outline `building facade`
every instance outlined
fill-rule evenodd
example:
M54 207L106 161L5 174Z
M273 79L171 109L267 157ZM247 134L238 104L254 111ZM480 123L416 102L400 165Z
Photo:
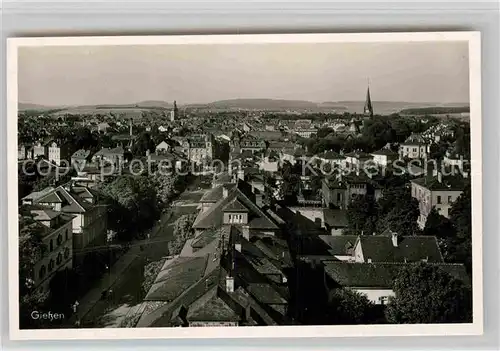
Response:
M441 175L439 173L437 177L429 177L416 179L411 181L411 191L412 197L418 200L420 214L417 221L422 230L425 226L430 211L434 208L444 217L449 218L452 205L463 192L463 182L458 182L458 184L450 184L443 180Z
M34 288L40 292L46 292L49 290L50 282L57 271L73 268L73 247L72 216L41 206L34 206L30 205L20 210L30 217L30 225L22 225L26 222L21 218L20 225L20 244L23 239L23 232L30 236L35 231L41 233L43 249L41 255L34 265L33 274Z

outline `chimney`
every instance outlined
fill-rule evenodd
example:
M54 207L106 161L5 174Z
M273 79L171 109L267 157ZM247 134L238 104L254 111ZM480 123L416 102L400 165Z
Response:
M250 237L249 226L245 225L246 226L242 226L242 234L245 239L250 240Z
M392 243L394 247L398 247L398 234L394 232L391 232L392 236Z
M229 292L234 292L234 277L228 276L226 276L226 292L231 293Z
M223 185L222 187L223 189L223 198L227 198L228 194L228 190L227 187Z
M240 180L244 180L245 175L243 170L239 169L237 172L238 179Z
M259 207L263 207L263 195L259 193L255 194L255 201L257 206Z
M439 171L437 174L437 178L439 183L442 183L442 173Z
M433 177L434 173L434 164L431 160L431 162L427 162L426 164L427 176L429 177Z

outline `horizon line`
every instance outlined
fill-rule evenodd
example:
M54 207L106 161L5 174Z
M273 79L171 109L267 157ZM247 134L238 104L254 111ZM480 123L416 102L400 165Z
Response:
M166 100L146 99L132 102L114 102L98 103L84 104L86 103L78 104L68 104L46 105L42 103L32 102L18 101L17 104L36 105L49 108L73 107L98 106L121 106L138 104L146 102L153 102L164 103L172 106L174 101L177 101L177 106L204 105L208 105L220 102L226 102L240 100L254 101L257 100L280 101L287 102L306 102L314 104L336 103L353 102L364 102L364 99L354 100L339 100L317 101L298 99L268 98L228 98L224 99L215 100L208 102L191 102L183 104L174 99L171 102ZM372 103L398 103L421 104L431 104L436 105L445 104L470 105L470 101L454 101L448 102L426 101L416 101L394 100L372 100Z

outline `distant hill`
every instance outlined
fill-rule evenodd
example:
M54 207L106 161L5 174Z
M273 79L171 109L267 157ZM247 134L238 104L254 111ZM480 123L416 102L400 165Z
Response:
M204 104L190 104L184 105L181 107L190 108L232 110L236 109L251 110L267 110L280 111L293 110L297 111L336 112L341 113L345 112L356 113L363 113L364 105L364 101L328 101L319 103L302 100L270 99L229 99L227 100L220 100ZM129 104L106 104L74 106L48 106L36 104L24 103L19 103L19 111L34 110L47 111L54 110L54 114L91 114L115 112L118 113L138 113L154 109L162 110L173 108L173 104L165 101L153 100L147 100ZM384 115L401 112L408 114L416 109L437 108L460 108L459 112L462 112L465 107L469 105L468 103L450 103L446 104L434 103L424 103L389 101L373 101L372 103L375 114L380 114Z
M309 101L299 100L269 99L232 99L228 100L221 100L206 104L195 104L187 105L187 107L198 108L227 109L245 109L278 110L311 110L320 112L335 111L340 113L344 112L357 113L363 113L364 107L364 101L329 101L318 103ZM397 113L402 110L406 109L451 106L464 106L464 103L442 104L432 102L428 103L402 102L396 101L373 101L372 103L375 114L386 114Z
M227 100L221 100L206 104L196 104L186 106L188 107L200 107L222 109L293 109L307 109L316 108L317 104L309 101L276 99L231 99Z
M143 101L135 103L140 107L146 107L165 108L173 108L173 103L174 102L170 103L164 101L154 100L146 100L148 101Z
M41 110L39 111L47 110L51 110L60 108L64 108L63 107L53 106L49 106L38 104L27 103L19 102L18 105L18 109L19 111L34 110Z

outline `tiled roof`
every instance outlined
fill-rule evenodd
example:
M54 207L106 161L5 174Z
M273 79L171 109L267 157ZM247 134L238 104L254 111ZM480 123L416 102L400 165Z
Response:
M203 248L210 243L218 238L220 234L219 230L215 230L211 228L205 230L194 239L191 243L192 248L196 251L197 249L201 249Z
M241 320L241 314L242 310L241 305L235 312L234 303L232 308L220 295L225 294L219 286L215 286L191 305L189 306L189 310L187 314L187 320L191 322L194 321L232 321L237 322Z
M35 200L53 191L55 189L52 187L48 187L40 191L30 193L30 194L22 198L22 200Z
M38 210L33 210L31 211L33 215L34 220L43 221L45 221L53 219L59 216L62 213L53 210L51 209L43 209Z
M348 223L347 218L347 211L343 210L335 209L324 209L323 212L325 223L330 226L337 227L347 227Z
M201 279L204 274L207 263L208 256L203 257L193 257L187 258L181 257L172 262L166 262L166 266L164 266L156 278L151 288L146 295L145 300L166 301L171 301L179 296L188 288Z
M353 157L359 159L367 159L373 157L370 154L362 152L351 152L344 155L347 157Z
M333 255L352 255L355 246L359 236L353 235L340 235L336 236L328 235L320 235L319 238L329 246L329 253Z
M81 213L85 212L94 208L93 205L88 202L76 194L71 193L69 192L61 186L59 186L50 193L34 201L37 203L61 203L61 211L68 213Z
M223 223L223 211L224 207L236 198L237 198L239 202L248 208L249 214L248 224L250 228L269 229L278 229L278 227L267 214L263 212L260 208L241 191L238 185L229 191L228 196L220 200L210 208L204 212L202 212L196 219L193 228L198 229L203 229L221 226Z
M441 182L438 181L437 177L424 177L412 180L411 182L426 188L430 190L438 190L459 191L463 191L465 184L465 179L461 177L443 177Z
M226 212L249 212L249 209L240 202L236 196L234 199L225 206L224 205L223 211Z
M58 192L52 191L54 192L49 193L44 196L40 197L37 200L36 198L36 202L41 203L62 203L63 201L61 197L56 193Z
M443 262L443 259L435 236L399 236L397 247L393 245L391 236L385 235L378 235L366 236L362 235L360 238L361 247L365 261L370 259L374 262L406 262L417 262L426 259L430 262Z
M203 203L209 202L211 203L215 203L222 199L223 195L223 187L225 187L229 189L233 188L236 184L228 183L224 184L221 184L209 190L201 197L200 202Z
M400 155L396 152L389 149L380 149L380 150L373 152L372 155L380 155L393 156L397 156Z
M260 283L250 283L245 289L258 301L264 304L286 304L287 300L276 291L270 284Z
M109 155L123 155L124 151L125 150L121 147L117 147L112 149L107 148L103 148L97 152L94 156Z
M340 262L325 262L325 272L328 277L338 284L344 287L373 288L392 288L393 280L396 276L401 266L392 264L380 264L358 263L351 263L339 261Z
M335 262L325 262L325 274L338 284L345 287L370 288L379 288L392 289L393 281L401 269L408 264L394 263L353 263L339 261ZM466 272L464 265L460 264L437 264L440 268L454 277L467 283L469 279Z
M267 257L265 253L256 246L248 241L241 238L241 254L254 269L261 274L267 275L268 274L280 274L281 270Z

